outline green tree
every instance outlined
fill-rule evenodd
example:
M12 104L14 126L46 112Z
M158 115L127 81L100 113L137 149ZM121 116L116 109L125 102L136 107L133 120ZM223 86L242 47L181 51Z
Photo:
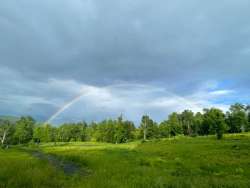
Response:
M14 131L14 126L10 121L6 120L0 120L0 143L3 148L6 144L7 145L12 142L12 139Z
M71 127L71 136L72 134L71 139L73 139L75 141L86 141L87 137L87 130L86 132L87 127L87 123L85 122L78 122L80 123L72 124Z
M41 125L36 125L33 132L33 140L38 143L41 142L55 142L57 138L57 128L52 126L48 124L39 124Z
M61 125L58 129L57 140L61 142L69 142L71 138L71 133L70 124L65 123Z
M141 137L144 139L142 140L152 139L150 138L155 138L159 137L159 132L157 123L152 120L148 115L143 115L141 121L140 127Z
M192 129L194 129L194 116L193 112L189 110L186 110L184 111L180 114L181 123L182 123L183 134L185 135L189 135L189 136L193 134L196 131Z
M116 143L116 122L111 119L107 119L109 120L105 120L99 123L98 124L95 131L95 135L96 141L103 142Z
M174 112L175 113L170 114L168 119L168 123L170 127L170 134L171 136L175 136L179 134L183 134L183 131L180 119L178 118L180 117L178 113Z
M164 120L164 121L160 123L159 128L159 133L161 138L170 137L170 134L171 130L169 124L167 120Z
M246 109L247 115L248 127L247 125L246 131L250 131L250 105L247 105Z
M211 125L209 121L207 121L207 119L205 115L208 114L209 110L210 109L203 109L203 114L204 112L203 117L203 119L200 131L201 135L207 135L211 134L210 130L212 130Z
M99 134L98 131L98 123L94 122L91 122L87 128L86 129L86 133L87 137L86 139L90 141L97 141L98 135Z
M148 128L150 125L149 126L150 122L151 124L149 116L145 115L143 115L141 121L140 127L143 133L143 140L146 140L147 138L147 132Z
M105 142L116 143L115 133L116 131L116 127L115 122L111 119L110 119L104 123L104 129L102 129L103 131L102 136L103 134L103 139Z
M199 112L198 111L195 115L194 120L194 127L193 129L195 136L196 134L203 135L202 129L203 119L203 115Z
M247 116L245 108L245 106L239 103L235 103L237 104L231 105L230 110L231 111L227 112L227 117L226 121L229 127L229 132L232 133L238 133L244 131L248 129L248 123Z
M57 139L60 141L66 142L73 141L86 141L87 137L87 123L85 122L81 122L77 123L66 123L60 126L57 130ZM52 135L54 135L53 133L55 132L51 127L50 130L50 138L52 138L51 134Z
M16 123L16 127L15 131L14 136L17 142L18 143L20 144L27 143L32 140L33 136L33 129L35 124L35 120L31 117L30 116L26 117L21 117Z
M223 112L219 109L213 108L209 109L207 109L205 110L203 122L209 127L209 132L212 134L216 134L217 138L217 139L221 139L223 136L224 131L225 133L226 127L225 116Z
M148 138L151 138L149 139L154 138L159 138L160 136L159 130L159 126L158 126L157 122L154 122L154 120L152 126L149 127L148 132Z
M123 121L123 119L121 115L116 122L116 129L115 133L116 143L124 143L131 139L133 139L133 131L135 130L135 126L134 126L133 122L129 121Z
M123 124L125 128L125 140L128 141L134 139L134 135L135 127L134 123L131 121L126 120L126 121L123 122Z
M40 143L42 141L43 137L43 127L39 125L36 125L33 132L33 139L35 143Z

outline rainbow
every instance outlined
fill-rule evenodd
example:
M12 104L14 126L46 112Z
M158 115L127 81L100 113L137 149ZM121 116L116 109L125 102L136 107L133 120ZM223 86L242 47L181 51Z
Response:
M44 124L49 124L57 117L62 113L69 108L74 104L77 102L83 97L84 93L82 93L78 95L68 102L66 103L61 107L51 116L50 116L48 120L46 120Z
M69 108L74 104L80 100L85 94L86 93L82 93L78 95L68 102L66 103L61 107L51 116L50 116L48 120L46 120L44 124L49 124L62 113ZM181 103L191 106L197 109L202 109L200 105L191 101L188 100L183 97L181 97L175 94L168 92L165 91L167 94L173 97L178 101Z

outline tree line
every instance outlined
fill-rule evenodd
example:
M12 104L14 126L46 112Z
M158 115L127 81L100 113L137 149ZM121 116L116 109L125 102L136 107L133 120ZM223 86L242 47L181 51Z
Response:
M78 123L65 123L57 127L47 124L36 123L36 121L31 117L21 117L18 121L14 122L0 119L0 142L3 147L10 144L24 144L32 142L36 143L45 142L60 142L83 141L91 141L115 143L125 143L137 139L148 140L152 139L173 137L178 135L193 136L215 135L218 139L222 138L224 133L237 133L250 131L250 105L245 105L238 103L230 106L230 110L225 113L221 110L216 108L204 109L203 112L199 112L195 113L190 110L185 110L180 113L174 112L169 115L167 119L159 123L156 122L147 115L142 115L140 126L136 127L132 121L124 120L122 116L120 116L116 119L107 119L98 123L96 122L87 123L83 121Z

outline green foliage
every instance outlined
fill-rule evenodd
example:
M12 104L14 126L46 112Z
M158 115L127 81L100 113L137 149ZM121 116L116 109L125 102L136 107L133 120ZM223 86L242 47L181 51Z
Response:
M175 136L181 134L183 134L183 130L180 119L179 120L179 115L175 112L171 114L170 113L169 118L167 122L168 126L170 126L170 134L171 136Z
M195 135L204 135L202 131L203 119L203 115L199 112L198 111L195 115L194 120L194 124L193 131Z
M159 136L159 132L157 123L152 120L148 115L143 115L141 121L140 128L139 126L140 132L140 138L144 138L142 139L144 140L155 138L158 138Z
M219 187L248 188L250 184L249 176L250 172L249 163L250 165L250 137L249 133L240 134L226 134L223 140L219 141L212 136L191 138L178 136L173 139L168 139L148 141L142 144L135 142L123 144L98 143L94 142L80 142L62 143L55 145L51 143L40 144L39 149L46 155L52 155L67 162L72 162L80 165L80 171L72 175L67 175L61 168L57 168L47 160L42 160L33 155L32 152L26 152L28 148L22 150L18 147L5 150L0 150L0 187L4 187L19 188L23 187L28 188L34 187L38 188L43 187L50 188L54 187L81 188L128 188L132 187L141 188L162 188L169 187L178 188L184 187L201 188Z
M124 120L122 116L120 116L116 119L109 119L99 122L92 122L88 124L86 122L72 123L65 123L57 127L49 124L35 124L35 121L30 117L21 117L18 121L14 122L0 119L0 140L2 144L24 144L30 142L32 139L35 143L46 142L62 142L93 141L113 143L125 143L137 139L143 139L144 141L161 138L168 138L180 135L192 136L217 134L217 138L221 139L224 132L235 133L242 132L246 132L250 130L250 106L247 106L237 103L230 107L230 109L225 115L222 111L213 108L204 110L203 113L198 112L195 114L190 110L185 110L180 113L175 112L170 114L166 120L164 120L158 124L151 118L147 115L142 115L140 126L136 128L132 121Z
M145 114L142 118L140 125L137 129L132 121L124 120L121 115L116 119L107 119L101 122L93 122L89 124L84 122L76 123L66 123L57 127L46 124L38 124L30 117L22 117L16 122L0 119L0 140L2 145L6 146L10 144L26 144L32 140L37 143L41 143L39 147L35 144L29 144L34 148L40 148L43 152L57 157L63 160L79 164L83 171L87 169L88 173L68 176L48 161L39 159L20 149L21 146L12 146L7 150L0 149L0 187L80 187L125 187L141 187L146 188L157 187L248 187L250 171L249 165L250 137L248 133L240 134L222 135L227 132L233 133L249 131L250 123L250 107L239 104L231 105L230 111L225 114L220 110L215 108L205 109L203 113L199 112L195 114L191 110L186 110L181 113L173 113L165 120L158 124ZM218 142L213 136L198 137L198 135L213 135L224 139ZM145 139L141 142L128 142L137 139ZM193 138L186 136L197 136ZM162 140L157 138L168 138ZM95 141L99 142L87 142L85 141Z
M247 131L248 129L248 117L245 106L241 104L237 103L230 107L230 111L227 114L227 123L229 127L229 132L232 133L238 133L243 131Z
M134 126L133 122L129 121L123 121L122 117L121 115L118 119L117 124L116 122L116 126L115 137L116 143L123 143L128 142L128 141L133 139L134 138L133 131L135 130L135 126Z
M209 127L209 132L211 133L215 133L218 139L221 139L226 129L225 117L223 112L219 109L213 108L209 109L204 109L204 116L203 123Z
M96 141L103 142L115 143L116 142L115 135L115 130L116 130L115 126L115 122L113 120L109 119L110 120L105 120L103 121L97 126L95 135Z
M192 111L188 110L184 110L180 115L180 120L182 125L183 133L184 135L188 135L190 136L195 132L194 121L195 121L194 114Z
M161 122L159 126L159 131L161 139L162 138L166 137L170 137L170 134L171 130L167 120L166 120L162 122Z
M135 131L135 127L132 121L125 121L121 118L123 117L121 115L117 120L113 120L111 119L102 121L101 123L97 124L92 124L92 129L94 132L94 134L93 135L96 141L114 143L123 143L128 142L128 141L133 139L134 137L133 131L134 132Z
M250 131L250 106L249 104L246 108L247 114L248 125L247 126L246 131Z
M13 124L8 120L4 120L0 119L0 144L3 148L4 147L9 144L12 144L13 142L13 136L15 129Z
M241 104L237 103L230 107L230 111L227 114L227 123L229 127L229 132L232 133L238 133L244 131L248 129L248 123L247 114L245 110L245 106Z
M53 142L57 140L57 129L54 127L48 124L43 124L35 126L33 136L33 140L38 143L41 142Z
M70 123L61 125L57 130L57 141L65 142L74 141L86 141L87 137L87 124L85 122L81 122L79 123Z
M18 144L22 144L27 143L32 140L33 136L33 130L35 123L35 122L33 118L28 116L29 117L22 117L16 122L16 126L14 136L15 139Z

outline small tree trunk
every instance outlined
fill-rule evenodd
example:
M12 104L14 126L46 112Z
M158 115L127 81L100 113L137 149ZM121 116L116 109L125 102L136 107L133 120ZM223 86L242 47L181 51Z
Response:
M3 146L6 138L7 131L4 131L3 136L1 140L1 143Z
M190 122L188 120L188 134L190 137L191 133Z
M144 129L144 142L146 139L146 129Z

